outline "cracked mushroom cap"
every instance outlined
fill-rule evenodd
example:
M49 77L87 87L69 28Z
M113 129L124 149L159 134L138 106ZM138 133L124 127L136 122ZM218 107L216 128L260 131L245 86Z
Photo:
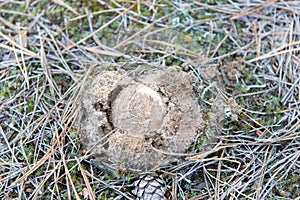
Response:
M197 101L193 89L193 84L194 76L175 67L171 67L165 70L158 70L152 73L139 77L135 80L123 74L116 72L105 72L97 77L90 86L83 98L83 110L86 116L82 122L82 134L87 148L93 147L92 153L99 156L103 160L112 163L125 165L128 169L147 170L176 161L182 160L178 155L186 152L196 136L198 128L204 128L204 125ZM94 104L98 102L108 106L106 110L96 109L88 104ZM93 85L99 86L97 89Z
M165 106L160 95L152 89L142 84L135 84L127 87L120 92L115 100L112 105L112 122L114 126L126 131L130 135L143 138L146 137L153 137L162 128L165 111Z

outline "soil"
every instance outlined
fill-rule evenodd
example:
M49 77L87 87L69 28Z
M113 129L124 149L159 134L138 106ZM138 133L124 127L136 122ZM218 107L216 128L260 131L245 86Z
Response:
M126 170L137 170L144 171L152 169L159 166L181 161L189 148L194 141L203 131L207 126L214 127L223 119L226 106L226 101L221 98L217 98L212 110L210 122L205 121L193 88L196 78L192 73L184 72L178 67L170 67L164 70L155 70L134 78L129 77L124 71L106 71L95 78L86 91L82 99L83 116L81 120L81 130L83 141L87 149L90 149L92 154L99 158L103 161L125 167Z

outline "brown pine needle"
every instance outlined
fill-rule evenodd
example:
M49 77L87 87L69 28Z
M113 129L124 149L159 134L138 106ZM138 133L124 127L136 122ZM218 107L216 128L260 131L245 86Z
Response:
M79 168L84 179L84 181L86 185L88 192L88 194L91 200L96 200L96 198L94 193L92 189L88 179L86 175L85 170L83 169L81 164L78 158L76 156L75 158L79 166Z
M55 3L58 4L63 7L64 7L73 13L77 15L80 15L77 11L70 6L68 4L61 0L51 0Z
M264 2L259 5L254 7L254 8L249 9L245 11L240 12L239 14L235 15L229 19L231 20L235 20L246 15L253 13L264 8L273 4L277 2L279 0L268 0Z

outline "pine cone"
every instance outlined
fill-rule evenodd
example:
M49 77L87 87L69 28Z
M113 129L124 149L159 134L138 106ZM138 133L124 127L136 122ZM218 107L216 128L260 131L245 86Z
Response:
M166 200L165 194L166 192L163 182L161 179L157 177L153 177L149 175L144 175L138 180L134 182L134 185L135 187L132 192L136 196L138 200Z

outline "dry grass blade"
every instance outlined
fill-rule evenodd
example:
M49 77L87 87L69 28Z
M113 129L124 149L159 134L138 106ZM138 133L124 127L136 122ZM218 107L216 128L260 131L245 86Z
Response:
M117 193L123 195L121 196L129 200L133 200L134 199L130 197L130 196L123 192L117 189L118 188L112 185L110 185L105 182L97 177L96 177L88 172L87 171L87 175L92 178L101 183L106 187L111 189Z
M264 8L268 6L270 6L278 1L279 0L268 0L255 7L244 11L230 18L230 20L235 20L244 16L255 12Z
M96 53L97 54L110 56L117 57L123 56L127 58L130 58L130 56L128 56L122 53L114 52L105 50L101 50L94 47L85 47L86 50L90 52Z
M300 48L295 48L291 49L280 51L279 52L266 54L256 58L250 60L247 62L251 62L249 63L253 62L269 58L284 54L296 52L300 50Z
M79 13L66 3L64 1L60 0L52 0L53 2L58 4L68 9L69 10L73 13L77 15L81 15Z
M211 154L219 151L223 149L235 147L241 144L230 144L228 145L220 146L216 146L216 147L209 151L206 151L197 155L190 157L190 160L197 161L199 161Z
M12 50L14 52L23 53L28 55L32 57L39 58L39 56L25 48L18 44L10 38L4 34L0 31L0 36L1 36L5 39L12 45L17 47L20 49L16 49L1 43L0 46L0 47L5 48L9 50Z
M39 56L38 56L32 52L29 51L23 48L20 49L22 50L16 49L13 47L8 46L4 44L0 44L0 47L8 50L13 51L11 52L23 53L31 57L39 58Z
M92 189L88 179L84 170L82 167L82 166L78 158L76 156L76 160L79 166L79 168L84 179L84 181L87 187L88 193L89 196L91 200L95 200L96 198L94 193Z
M59 94L52 80L54 79L51 76L51 72L50 74L49 67L47 61L46 54L45 56L44 43L42 39L41 42L41 47L40 51L41 61L41 65L42 67L48 82L50 87L48 88L50 88L50 92L52 96L56 96L54 95L56 94L60 95ZM61 99L61 96L58 97Z
M43 179L37 187L35 191L36 192L33 192L29 199L37 199L41 190L46 183L53 175L60 165L59 163L58 166L57 164L55 168L54 166L54 169L45 177Z
M69 46L68 49L70 49L77 45L78 45L85 41L105 28L118 19L128 12L130 10L135 7L135 4L133 4L124 11L122 12L117 16L111 20L104 24L99 28L95 31L91 33L87 36L79 41L74 45Z
M11 29L15 30L16 29L18 28L13 24L7 20L1 17L0 16L0 21Z
M76 199L79 200L80 200L80 197L73 182L72 178L70 174L70 172L66 163L65 159L63 157L63 164L65 168L67 179L68 190L68 194L70 198L71 196L71 194L74 193ZM70 183L72 188L72 190L69 189L69 185L68 183Z
M32 174L35 171L49 159L53 154L56 149L57 148L52 147L47 151L49 152L46 152L45 156L44 156L32 167L22 176L15 181L14 181L13 185L15 185L22 181Z

